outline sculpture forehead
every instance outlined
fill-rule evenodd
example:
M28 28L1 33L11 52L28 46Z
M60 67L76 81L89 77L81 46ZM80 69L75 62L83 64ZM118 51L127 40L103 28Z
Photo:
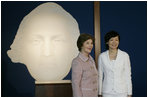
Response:
M39 17L35 19L32 19L34 20L28 22L27 25L24 26L26 26L24 32L26 35L36 35L36 34L48 36L47 35L53 36L56 35L64 35L66 36L71 35L72 32L69 31L71 31L69 26L63 21L65 20L60 19L56 18L58 19L54 18L56 17L52 18L48 17L44 18Z
M39 33L46 34L44 33L52 35L53 33L56 34L67 34L65 35L72 33L71 31L73 30L70 28L74 28L74 25L73 24L69 24L69 22L64 19L64 18L54 14L55 15L43 15L45 14L33 17L30 17L29 21L23 23L24 27L23 25L24 28L21 29L23 29L25 34L35 34Z
M63 16L64 15L54 14L48 14L44 13L46 14L42 13L44 14L34 15L30 15L29 17L25 18L27 19L22 23L24 25L23 28L24 26L23 30L30 33L42 33L49 32L46 34L57 33L57 34L60 33L58 34L63 33L61 34L71 33L72 29L70 28L75 28L75 25L71 22L69 22L73 20L70 20L70 19ZM28 20L30 21L25 21Z
M64 18L58 15L49 15L51 16L47 15L38 15L40 16L30 17L29 21L30 19L30 21L26 22L25 24L28 24L26 26L31 28L35 27L38 28L36 27L40 28L44 28L42 27L47 28L45 27L51 28L51 29L55 27L56 29L58 26L59 30L60 28L64 28L70 25L68 25L68 20L67 20Z

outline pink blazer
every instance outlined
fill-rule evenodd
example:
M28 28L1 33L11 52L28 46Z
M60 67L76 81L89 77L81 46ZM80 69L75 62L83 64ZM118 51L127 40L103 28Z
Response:
M73 96L76 97L97 97L98 95L98 73L96 68L95 63L92 57L89 54L89 57L85 57L82 53L78 53L80 54L72 61L72 82Z

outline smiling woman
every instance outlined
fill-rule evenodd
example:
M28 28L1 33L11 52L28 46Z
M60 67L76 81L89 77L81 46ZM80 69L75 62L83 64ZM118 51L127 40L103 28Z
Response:
M122 51L119 49L118 48L119 43L120 39L120 35L115 31L111 31L107 33L106 32L105 38L104 36L106 47L106 51L100 54L98 61L99 63L98 62L99 70L98 68L99 76L99 95L103 95L103 97L123 97L132 96L132 85L131 72L131 68L129 56L126 52Z
M94 42L94 38L91 35L87 34L81 34L78 39L77 44L77 46L80 52L78 56L77 57L73 59L72 64L72 82L73 96L76 97L97 97L98 95L98 75L94 60L93 59L90 54L92 50Z

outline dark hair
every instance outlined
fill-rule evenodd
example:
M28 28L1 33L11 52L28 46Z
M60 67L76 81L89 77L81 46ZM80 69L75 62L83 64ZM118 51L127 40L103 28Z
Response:
M94 39L91 35L87 34L83 34L85 33L81 34L80 35L77 41L77 46L80 52L84 42L90 39L92 39L94 45Z
M114 37L118 36L119 42L120 40L120 34L119 36L118 32L111 30L113 31L109 31L108 34L107 32L104 38L105 40L105 44L107 51L109 48L109 47L107 43L112 37Z

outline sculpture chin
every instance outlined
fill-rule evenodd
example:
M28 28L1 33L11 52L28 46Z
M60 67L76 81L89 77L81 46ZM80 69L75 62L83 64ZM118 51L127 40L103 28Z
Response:
M47 82L48 81L56 81L61 80L69 73L71 66L59 67L56 65L52 65L48 64L50 65L44 65L37 67L39 66L33 67L28 65L27 67L32 77L37 81Z

